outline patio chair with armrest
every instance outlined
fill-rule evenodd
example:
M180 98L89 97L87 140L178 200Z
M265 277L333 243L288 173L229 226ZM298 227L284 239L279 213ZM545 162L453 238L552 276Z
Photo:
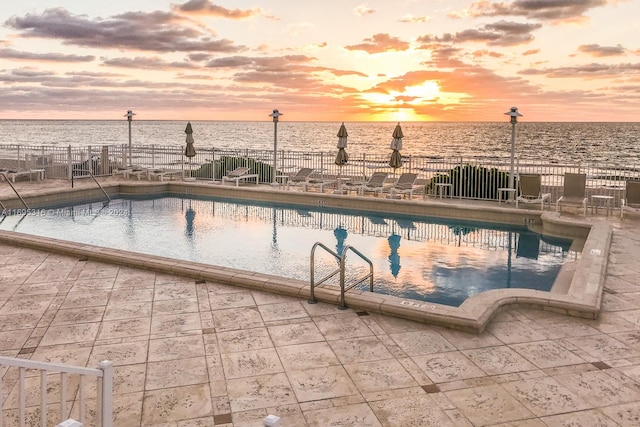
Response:
M540 204L541 210L544 210L544 203L546 201L550 209L550 203L551 193L542 193L541 188L541 175L537 174L520 174L518 182L519 186L519 194L517 198L518 202L528 204Z
M259 174L249 174L250 168L248 167L239 167L229 172L224 176L222 178L222 182L230 181L235 182L235 186L239 186L240 181L255 180L257 186Z
M413 173L402 173L396 182L390 186L385 187L385 191L389 191L389 197L393 198L397 195L401 195L401 197L408 195L410 200L412 198L414 191L422 187L414 185L416 181L419 174Z
M563 194L556 202L556 211L561 212L562 206L577 207L583 209L583 213L586 217L587 209L586 184L586 174L576 173L565 173L564 177Z
M633 213L636 214L640 213L640 181L626 181L625 187L624 196L621 201L621 218L623 218L625 212Z
M366 192L372 192L376 196L381 193L384 188L384 184L388 176L388 172L374 172L371 176L368 181L355 181L347 182L343 183L343 190L348 191L357 191L359 195L363 195Z

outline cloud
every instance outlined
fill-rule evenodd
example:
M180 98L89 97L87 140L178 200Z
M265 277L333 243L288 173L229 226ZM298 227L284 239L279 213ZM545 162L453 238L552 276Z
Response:
M368 77L365 73L349 70L343 70L327 67L311 65L317 58L304 55L287 55L276 57L258 57L236 56L214 59L206 63L205 67L212 68L239 69L244 71L236 73L234 79L241 81L260 81L263 75L265 83L272 83L281 79L275 74L280 74L285 77L289 74L304 73L310 75L318 73L329 73L335 76L353 75L363 77Z
M75 55L71 54L49 53L40 54L40 53L21 52L13 49L6 48L4 49L0 49L0 58L21 60L36 61L65 62L90 62L95 60L95 56L89 55Z
M103 59L103 65L123 68L144 69L155 70L178 69L187 69L200 68L200 67L188 62L168 62L158 57L119 57L121 58Z
M376 12L377 11L366 4L361 4L355 8L355 14L358 16L363 16L372 14Z
M406 23L426 23L430 21L430 18L429 18L425 16L419 16L417 17L410 14L408 14L398 20L399 22Z
M495 23L486 25L479 29L470 29L461 31L454 34L446 33L441 36L426 35L418 38L417 41L421 43L453 43L476 42L482 42L492 46L512 46L524 44L531 42L534 38L531 33L543 26L540 24L532 24L504 21L500 21Z
M485 49L483 50L477 50L471 53L474 58L489 57L496 58L500 58L504 56L504 55L500 53L495 51L490 51Z
M529 50L525 50L527 51L523 52L523 56L527 56L536 54L540 53L540 49L531 49Z
M179 5L172 5L172 10L188 14L193 14L211 16L236 20L249 18L260 15L264 12L260 8L246 9L228 9L222 6L216 5L208 0L191 0Z
M353 45L345 46L345 49L353 51L358 50L364 51L370 54L392 51L403 51L409 49L409 43L401 40L396 37L392 37L385 33L380 33L372 36L372 37L364 39L364 43Z
M584 14L591 9L603 6L607 4L607 0L518 0L506 2L500 2L494 3L488 0L480 0L471 4L468 10L469 14L474 17L491 16L518 16L545 21L559 22L564 21L575 22L587 19Z
M46 9L42 14L28 14L22 17L14 16L6 21L5 25L21 32L20 37L62 40L64 44L98 48L130 49L143 51L172 52L186 51L193 52L223 52L228 53L246 50L244 46L237 46L230 40L212 40L210 34L196 28L192 25L183 25L184 19L170 13L158 11L148 13L140 12L130 12L103 19L97 18L92 20L83 15L73 15L63 8Z
M587 78L587 79L616 77L623 78L636 78L640 76L640 64L634 64L630 63L613 65L594 63L584 65L569 67L561 67L542 69L528 69L520 71L520 75L540 75L552 78Z
M626 49L620 45L614 46L601 46L597 44L589 44L587 45L582 45L578 47L578 51L596 57L619 56L626 54Z

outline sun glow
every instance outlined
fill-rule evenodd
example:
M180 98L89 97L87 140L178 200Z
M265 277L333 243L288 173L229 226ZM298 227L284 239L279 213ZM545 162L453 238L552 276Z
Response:
M434 81L427 81L420 85L404 87L404 91L391 91L388 93L365 93L362 96L374 112L373 115L375 120L392 121L410 121L425 120L425 116L415 111L421 106L427 104L432 104L438 100L441 96L439 85Z

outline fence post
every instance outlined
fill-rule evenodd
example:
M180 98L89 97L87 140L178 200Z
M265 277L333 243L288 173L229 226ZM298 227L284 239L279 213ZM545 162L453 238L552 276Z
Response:
M68 180L71 180L72 178L73 173L72 168L71 147L71 145L68 145L67 150L67 170Z

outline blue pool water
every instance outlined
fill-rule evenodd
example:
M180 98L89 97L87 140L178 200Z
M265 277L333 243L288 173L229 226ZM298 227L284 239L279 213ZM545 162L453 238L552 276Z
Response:
M0 219L0 228L36 235L258 272L308 281L310 273L310 251L315 242L320 242L338 253L348 244L370 258L374 266L375 291L418 300L457 306L468 297L490 289L513 287L549 290L566 258L576 254L569 252L570 240L548 238L519 227L483 223L452 221L434 218L399 216L363 212L233 201L222 199L192 199L177 197L118 199L105 206L101 203L90 203L69 207L10 212ZM338 262L325 251L316 251L316 279L335 269ZM348 281L368 273L368 265L356 257L347 255Z

